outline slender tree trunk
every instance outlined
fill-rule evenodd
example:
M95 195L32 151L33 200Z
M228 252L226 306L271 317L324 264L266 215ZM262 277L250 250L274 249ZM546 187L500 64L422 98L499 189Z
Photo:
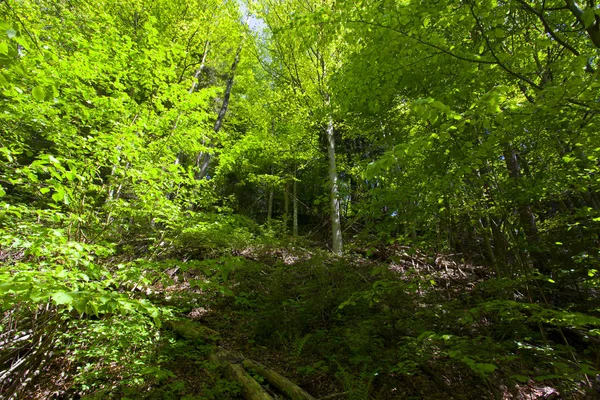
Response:
M327 128L328 150L329 170L328 169L330 185L331 218L332 232L332 249L334 253L341 254L343 250L342 234L340 216L340 205L338 180L335 156L335 144L333 118L330 115L328 122Z
M454 223L451 212L450 205L449 197L446 195L444 198L445 213L447 238L448 248L452 251L459 252L460 250L455 242L453 233L454 229Z
M274 192L272 184L269 189L268 199L267 210L267 225L270 226L271 224L272 217L273 203L273 198Z
M227 82L222 105L217 117L213 130L216 136L222 127L223 121L227 111L235 76L235 72L239 63L240 57L244 42L242 41L238 48L230 70L230 75ZM211 157L210 152L203 152L205 153L200 153L197 159L200 169L197 178L201 179L205 177L210 163ZM211 147L215 146L211 142Z
M489 217L488 221L491 228L493 241L494 245L494 256L499 269L500 273L509 273L508 263L507 256L507 241L501 229L502 221L498 218L493 217Z
M518 206L518 210L520 222L525 234L528 243L532 244L538 241L537 233L538 234L535 217L529 204L523 204ZM511 177L517 184L521 176L520 168L516 153L511 147L504 152L505 161L507 168Z
M204 70L205 66L206 58L210 48L210 44L209 40L206 40L200 65L196 71L193 76L193 81L188 92L191 95L197 90L199 83L198 81ZM180 150L177 155L175 161L175 165L179 165L181 164L184 153ZM179 112L179 113L172 127L172 133L176 130L181 117L183 112ZM167 195L168 200L173 200L175 197L175 193L172 192ZM181 184L179 184L177 192L181 186Z
M527 203L517 204L517 209L520 225L523 230L529 249L534 268L536 268L543 273L549 273L543 253L539 247L540 243L536 221L531 205ZM521 177L521 171L515 150L509 146L504 152L505 162L510 176L518 187Z
M189 94L191 94L195 92L198 86L198 80L200 77L204 69L205 65L206 58L210 47L210 43L208 40L205 42L203 54L200 66L194 75L194 79L192 85L189 90Z
M284 195L284 207L283 222L283 226L284 234L287 234L288 229L289 213L289 182L286 182L285 186Z
M271 183L269 187L268 201L267 222L268 226L272 225L271 224L272 216L273 205L274 187L272 183ZM272 118L271 125L271 135L275 137L275 120L276 119ZM273 176L274 170L272 164L270 167L270 175Z
M496 259L493 248L491 243L489 231L489 225L487 217L479 217L479 223L481 227L485 246L487 251L490 263L492 266L497 277L499 276L499 270L496 261Z
M297 171L297 166L294 166L294 175L292 200L293 202L293 227L292 234L293 232L293 237L297 237L298 235L298 212L297 189L297 183L296 179Z

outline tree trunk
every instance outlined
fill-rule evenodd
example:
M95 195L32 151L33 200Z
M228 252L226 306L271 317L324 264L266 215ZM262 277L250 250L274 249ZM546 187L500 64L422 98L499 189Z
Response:
M518 211L520 223L524 231L528 243L532 244L538 241L537 233L538 234L535 217L529 204L518 205ZM507 168L511 177L518 185L521 174L516 152L511 147L504 152L505 161Z
M332 251L336 254L341 254L343 249L340 215L340 205L338 181L335 156L335 144L333 118L330 115L328 122L327 129L328 151L329 169L328 169L330 185L331 220L332 230Z
M293 199L292 197L293 205L293 230L292 230L294 238L298 236L298 212L297 189L297 182L296 180L297 168L295 165L294 170L293 193Z
M222 127L223 121L227 111L232 88L234 81L236 68L237 68L244 42L242 42L238 48L230 70L230 75L227 82L222 105L217 117L213 130L216 136ZM197 160L200 169L197 178L201 179L205 177L209 166L211 157L209 152L199 153ZM212 142L210 146L211 147L215 146Z
M263 388L246 370L253 370L264 378L273 387L293 400L315 400L312 396L288 379L276 372L254 361L244 358L242 354L235 353L218 346L221 337L218 332L188 320L181 320L177 321L169 321L166 326L185 339L192 341L195 345L205 347L210 344L211 350L208 359L224 369L225 377L241 385L243 398L249 400L270 400L274 399Z
M288 397L293 400L314 400L316 399L291 381L278 373L258 363L248 359L245 359L242 363L243 367L249 370L253 370L267 380L270 384Z
M272 184L269 189L268 197L267 212L267 225L270 226L271 224L272 217L273 203L273 198L274 192Z
M194 75L194 79L192 85L189 90L189 94L190 94L194 93L198 86L198 80L200 77L204 69L205 65L206 58L210 47L210 43L208 40L205 42L203 54L200 67L198 69Z
M501 228L502 222L499 218L489 217L489 224L491 228L493 241L494 257L498 266L500 273L509 273L508 269L507 250L507 241L503 233Z
M521 201L517 206L517 210L519 218L520 225L523 230L530 253L534 268L536 268L543 273L549 273L543 254L539 248L540 243L536 221L531 205ZM505 162L510 176L518 187L520 185L521 171L515 150L509 146L504 152Z
M496 277L499 277L499 270L496 261L496 259L493 248L491 243L489 231L489 225L487 217L479 217L479 223L481 227L485 246L487 251L490 263L494 270Z
M286 182L285 186L284 195L284 204L283 225L283 230L284 234L287 234L288 225L289 217L289 182Z
M273 398L261 387L259 383L252 378L244 369L241 365L231 363L226 366L226 377L231 380L239 383L242 387L242 393L245 400L272 400Z

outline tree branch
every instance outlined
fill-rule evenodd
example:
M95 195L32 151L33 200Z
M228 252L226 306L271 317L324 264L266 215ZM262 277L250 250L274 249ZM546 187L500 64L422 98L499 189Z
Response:
M435 48L443 53L463 61L472 62L482 64L498 64L498 60L490 60L470 58L456 54L444 48L434 44L413 36L401 30L388 26L372 22L361 20L349 20L346 22L353 23L359 23L393 31L422 44L429 47Z
M588 33L593 44L598 48L600 48L600 28L597 16L594 23L587 28L583 18L584 11L576 4L574 0L565 0L566 5L569 10L578 21L584 28Z
M537 16L540 21L543 25L547 33L558 43L570 51L576 56L580 56L580 53L563 39L559 37L549 25L543 14L523 0L517 0L523 7L523 8Z
M510 69L503 63L500 60L497 56L492 46L488 37L485 33L485 31L479 19L475 13L472 3L469 2L468 5L472 15L481 34L485 41L487 46L491 53L493 58L496 60L496 64L508 73L513 76L525 82L534 88L540 90L544 88L537 84L530 79L523 75L517 72Z

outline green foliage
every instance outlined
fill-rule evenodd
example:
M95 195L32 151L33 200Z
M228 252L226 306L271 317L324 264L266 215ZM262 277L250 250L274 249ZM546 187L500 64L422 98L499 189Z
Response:
M405 397L428 397L440 388L457 391L464 376L475 392L503 398L495 383L549 382L568 394L596 374L599 329L600 146L597 133L600 44L598 9L568 1L456 2L395 1L353 2L251 1L148 0L124 3L113 0L0 2L0 331L1 387L8 398L21 396L22 385L45 368L47 355L58 350L70 363L76 390L92 399L113 396L159 398L235 398L240 388L218 377L210 363L198 363L206 375L200 391L170 370L181 359L193 364L203 351L178 348L161 334L162 321L175 311L186 313L205 304L235 311L219 321L224 325L241 321L251 343L279 350L306 379L326 377L354 398L367 398L405 378L418 388L420 378L432 380L438 389L408 390ZM338 202L345 234L360 255L335 258L316 248L334 224ZM427 255L405 248L405 244L427 249ZM243 23L242 9L254 17ZM456 263L440 254L454 253Z
M154 358L155 351L159 337L159 332L146 317L125 317L117 316L96 321L90 320L74 320L69 323L68 331L59 338L60 342L69 344L68 356L75 362L85 361L77 369L75 373L75 384L79 386L84 393L96 393L100 391L104 397L117 393L124 386L136 386L148 381L163 380L173 374L168 371L154 366L156 362Z
M238 215L210 214L206 214L190 219L186 224L176 238L176 245L185 250L199 251L197 250L214 251L225 253L232 250L244 248L253 242L256 234L260 231L257 224L248 218Z

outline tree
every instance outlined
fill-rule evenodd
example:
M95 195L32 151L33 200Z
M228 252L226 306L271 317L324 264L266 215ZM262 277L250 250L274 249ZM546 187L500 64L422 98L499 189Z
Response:
M343 247L342 239L339 186L336 159L336 147L334 114L335 106L329 88L329 81L339 60L338 51L330 25L324 24L314 16L324 15L330 9L334 9L334 4L326 2L311 4L303 2L277 2L264 1L254 5L269 30L268 42L274 45L268 49L268 58L263 61L264 66L281 85L288 85L299 103L306 107L315 124L326 139L330 196L330 218L332 237L332 251L340 255ZM290 12L294 9L294 15Z

